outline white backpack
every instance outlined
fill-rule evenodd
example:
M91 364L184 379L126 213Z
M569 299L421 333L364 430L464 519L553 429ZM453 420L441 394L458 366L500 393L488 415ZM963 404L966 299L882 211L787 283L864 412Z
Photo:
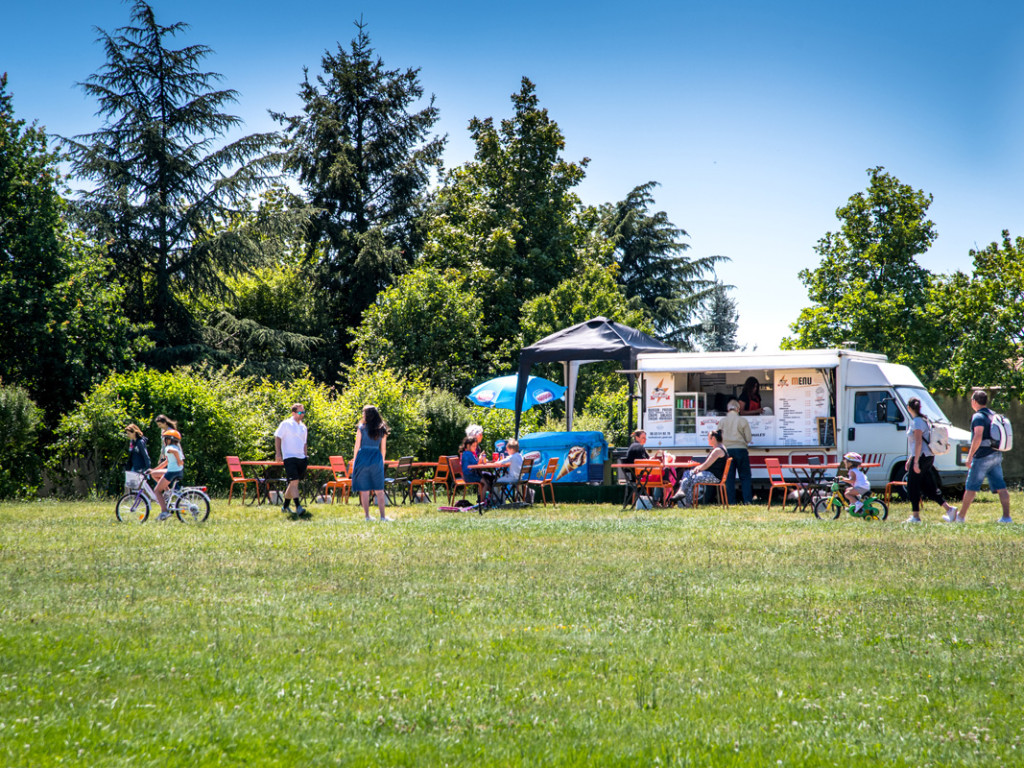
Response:
M989 410L987 414L990 420L989 438L991 446L994 450L1002 452L1011 450L1013 445L1013 433L1012 426L1005 415L996 413Z
M933 456L945 455L950 449L949 434L947 426L943 424L934 424L930 420L925 419L929 429L929 435L927 443L929 450Z

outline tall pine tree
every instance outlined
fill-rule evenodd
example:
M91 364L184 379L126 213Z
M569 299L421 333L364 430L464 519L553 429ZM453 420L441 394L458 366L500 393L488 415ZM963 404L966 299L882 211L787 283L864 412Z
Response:
M623 201L602 206L599 226L602 233L615 245L614 257L619 265L619 280L627 296L637 298L654 320L656 335L664 342L690 348L701 332L702 324L695 317L702 304L711 297L715 287L715 265L729 258L715 255L692 260L683 254L690 246L681 240L688 234L672 223L665 212L649 212L654 200L652 192L657 183L652 181L634 188Z
M285 128L285 169L297 175L310 204L318 210L308 230L309 259L315 266L328 303L325 326L320 331L328 342L324 347L324 374L330 377L347 358L346 348L365 310L382 290L410 265L423 240L421 213L433 169L440 169L445 139L429 135L439 116L432 97L423 109L414 109L425 93L419 81L419 69L387 69L374 50L362 20L348 50L339 45L335 52L325 52L321 61L322 73L311 82L308 69L300 86L303 114L271 113Z
M158 25L152 6L139 0L132 5L129 24L112 34L99 30L108 61L80 87L97 101L103 125L95 132L66 141L75 175L92 183L78 194L75 206L82 225L97 242L108 243L116 275L128 289L126 307L135 321L151 322L157 349L153 361L162 366L192 360L209 353L201 343L202 318L195 317L189 300L198 294L224 292L223 274L246 269L263 258L267 233L279 233L289 228L295 218L283 214L259 219L258 226L227 228L222 225L247 208L248 197L267 182L276 135L256 134L223 144L228 133L240 126L241 119L222 110L238 96L235 91L215 88L222 76L202 69L202 62L212 51L205 44L171 48L173 38L187 29L187 24Z

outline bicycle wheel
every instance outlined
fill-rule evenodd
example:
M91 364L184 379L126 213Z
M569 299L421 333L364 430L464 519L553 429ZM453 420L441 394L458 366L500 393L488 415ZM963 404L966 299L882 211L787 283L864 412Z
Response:
M202 491L195 489L186 489L180 495L175 506L175 513L179 521L189 523L199 523L207 520L210 510L210 500Z
M872 497L864 500L864 507L865 517L871 519L886 520L888 515L888 507L882 500Z
M843 508L842 502L834 496L817 500L813 507L813 512L816 518L824 520L827 519L833 520L838 518L842 512Z
M121 496L118 500L115 507L115 513L116 517L119 522L132 522L143 523L148 519L150 512L150 503L146 497L134 492L129 492Z

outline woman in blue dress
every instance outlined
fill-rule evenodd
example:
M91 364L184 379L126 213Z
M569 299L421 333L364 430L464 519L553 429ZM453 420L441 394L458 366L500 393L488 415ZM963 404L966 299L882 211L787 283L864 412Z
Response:
M386 440L389 430L375 406L367 405L363 409L363 415L357 430L351 476L352 490L358 493L366 520L370 521L369 506L369 499L371 491L376 494L381 521L389 521L385 514L384 471L384 461L386 453Z

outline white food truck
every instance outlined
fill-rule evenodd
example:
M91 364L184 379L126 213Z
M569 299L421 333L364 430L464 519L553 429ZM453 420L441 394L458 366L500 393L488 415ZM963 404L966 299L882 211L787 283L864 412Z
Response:
M784 463L803 463L814 455L823 463L839 462L845 453L854 450L879 467L866 471L873 488L883 488L889 480L902 479L907 456L909 415L906 403L913 397L920 398L923 414L933 421L948 424L951 451L936 458L935 465L945 487L962 486L966 478L965 458L970 444L969 431L953 427L915 374L906 366L889 363L884 355L848 350L829 349L774 352L667 353L639 354L635 373L640 381L640 427L647 432L647 450L661 449L678 456L698 456L706 452L708 435L725 415L728 401L739 396L749 376L758 379L764 414L747 416L754 438L749 450L755 487L768 485L764 457L774 456Z

